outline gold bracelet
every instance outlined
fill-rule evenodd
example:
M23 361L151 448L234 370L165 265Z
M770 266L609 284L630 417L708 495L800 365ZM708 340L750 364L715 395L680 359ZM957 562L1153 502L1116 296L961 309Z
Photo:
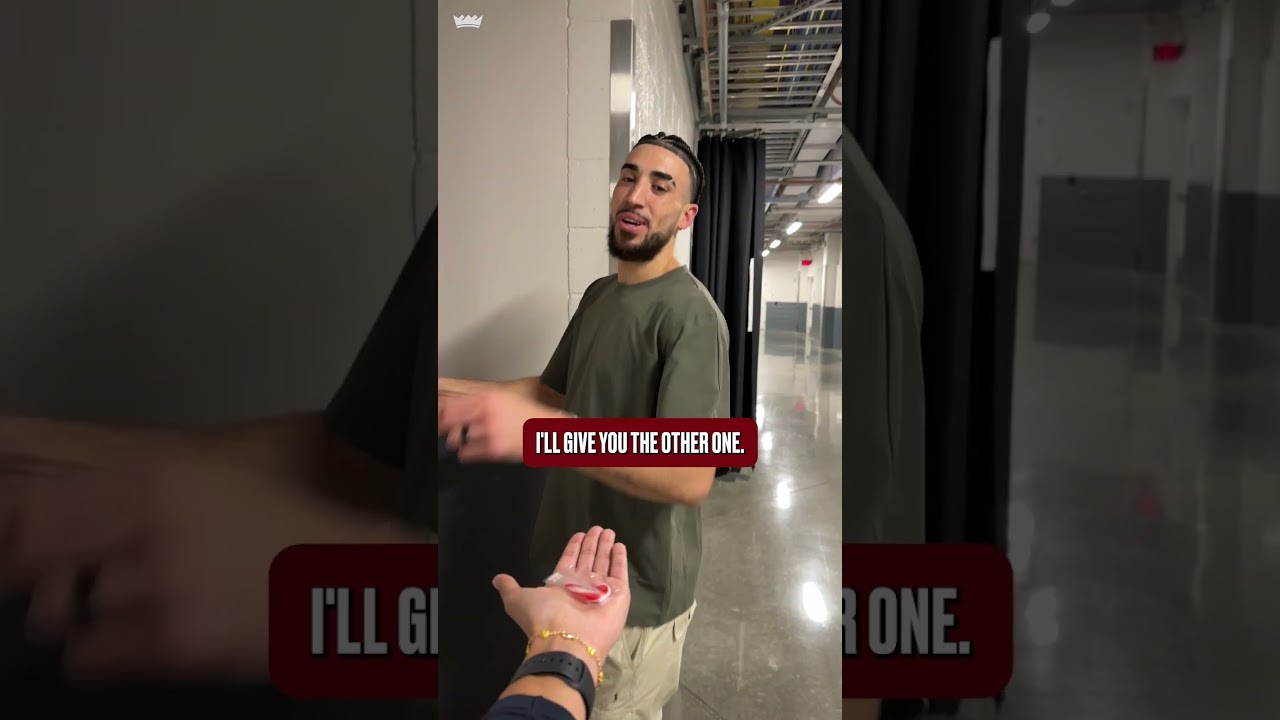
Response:
M602 684L604 675L601 659L597 657L597 653L596 649L579 636L563 631L544 630L531 636L526 647L526 657L531 653L534 640L539 639L549 639L552 637L559 637L571 641L577 642L583 646L589 656L596 662L599 669L596 680L596 686L598 687Z

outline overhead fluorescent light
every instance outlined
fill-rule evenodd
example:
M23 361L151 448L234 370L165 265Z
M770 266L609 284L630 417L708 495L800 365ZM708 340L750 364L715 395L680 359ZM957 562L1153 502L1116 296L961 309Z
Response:
M766 257L770 254L770 250L766 249L762 252L762 257Z
M842 183L835 183L828 188L818 199L817 202L821 204L825 204L830 202L836 198L842 191Z
M769 246L771 249L775 249L779 247L782 241L778 239L773 239Z
M793 234L802 227L802 222L797 220L790 224L786 230L786 234L789 235Z
M1051 18L1050 14L1041 10L1032 14L1028 19L1026 24L1026 28L1029 33L1034 34L1041 32L1049 25Z

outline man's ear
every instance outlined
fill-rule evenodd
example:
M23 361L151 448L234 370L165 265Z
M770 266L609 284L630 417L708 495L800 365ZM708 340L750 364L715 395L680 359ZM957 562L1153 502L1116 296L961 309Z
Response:
M700 207L696 204L689 204L683 211L678 226L678 230L684 230L691 227Z

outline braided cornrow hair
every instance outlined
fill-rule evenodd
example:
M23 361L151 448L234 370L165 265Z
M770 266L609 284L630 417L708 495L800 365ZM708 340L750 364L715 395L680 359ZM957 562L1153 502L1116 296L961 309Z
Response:
M697 202L703 189L704 175L703 168L695 153L685 140L676 135L661 132L643 136L637 141L636 146L645 145L652 145L664 148L680 157L685 163L689 169L693 192L690 201Z

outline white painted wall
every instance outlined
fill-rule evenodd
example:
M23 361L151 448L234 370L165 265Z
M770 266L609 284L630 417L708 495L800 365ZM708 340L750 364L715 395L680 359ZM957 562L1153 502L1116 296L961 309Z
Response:
M571 192L569 258L570 265L569 316L575 310L583 292L592 281L613 271L605 244L608 220L608 203L612 190L609 151L609 87L610 21L630 18L636 27L633 66L634 115L632 119L632 142L645 134L661 131L680 135L696 149L697 141L696 118L684 70L677 6L666 0L569 0L570 77L569 82L569 115ZM688 264L691 229L676 236L676 258Z
M569 280L566 321L576 310L582 294L593 281L612 272L607 249L608 205L612 191L609 142L611 21L631 18L632 0L568 0L569 73L567 106L569 141L569 237L568 246ZM513 48L508 56L509 63L528 62L528 52Z
M809 265L800 267L802 290L801 301L811 305L820 304L823 298L823 285L825 278L822 262L822 252L808 252L802 254L802 259L807 259L811 261Z
M842 280L843 276L842 261L842 253L841 259L837 264L835 279L835 292L833 304L830 306L836 308L842 308Z
M821 303L824 295L823 252L816 252L788 250L773 250L763 261L762 290L762 302ZM813 261L809 266L801 266L802 259L809 259Z
M673 3L655 0L441 0L439 119L441 126L440 189L441 220L439 331L441 372L466 377L511 378L540 372L589 283L611 272L606 242L609 194L610 21L629 17L636 22L637 46L634 83L636 96L635 132L666 129L696 144L694 114L679 58L679 32ZM454 31L451 15L484 14L484 24L479 31ZM688 234L676 251L688 262Z
M1041 175L1073 173L1092 176L1169 178L1185 167L1191 183L1212 185L1221 171L1224 190L1280 192L1280 60L1275 49L1280 45L1280 19L1275 0L1236 0L1207 8L1200 0L1190 0L1178 17L1134 15L1061 16L1033 39L1029 74L1024 237L1033 234L1038 219L1036 186ZM1186 54L1176 63L1155 64L1150 55L1155 40L1183 40ZM1186 102L1190 114L1185 127L1174 99ZM1218 127L1224 122L1223 142Z
M775 251L763 259L762 287L761 292L763 305L770 302L800 302L800 267L801 253L794 251Z
M840 272L842 268L842 233L826 233L825 238L825 244L822 262L825 275L823 282L823 296L821 304L827 307L840 307L839 303L841 291Z
M438 316L440 373L471 378L512 378L540 373L565 327L569 276L567 250L570 204L567 112L569 47L566 0L526 0L517 4L498 0L442 0L439 5L439 117L441 142L439 166L440 223ZM480 30L455 30L452 14L484 14L484 24Z
M1177 24L1170 17L1127 14L1060 16L1032 39L1029 71L1026 154L1024 176L1023 258L1034 259L1039 218L1039 182L1044 175L1072 175L1125 178L1169 178L1186 165L1191 183L1212 184L1216 167L1222 12L1189 10ZM1155 64L1150 56L1154 41L1181 38L1185 41L1185 55L1175 63ZM1184 99L1190 106L1190 120L1181 120L1174 98Z
M1032 37L1029 58L1023 204L1023 257L1034 258L1039 218L1039 186L1043 176L1073 174L1108 177L1137 177L1139 167L1142 97L1141 46L1145 18L1141 16L1058 16L1045 31Z
M1139 16L1060 16L1043 32L1032 37L1030 57L1027 118L1027 162L1040 173L1057 174L1086 171L1101 176L1132 177L1138 169L1142 89L1141 46L1146 18Z

